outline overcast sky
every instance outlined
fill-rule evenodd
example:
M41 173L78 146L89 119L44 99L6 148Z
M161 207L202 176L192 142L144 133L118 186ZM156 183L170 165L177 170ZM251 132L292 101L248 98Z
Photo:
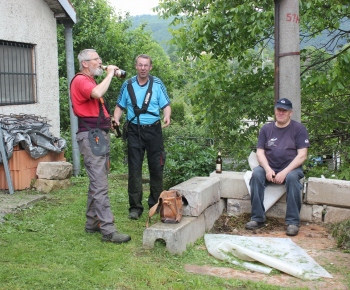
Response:
M157 13L154 13L151 9L156 6L158 5L158 0L108 0L111 5L115 8L116 13L120 12L118 11L125 12L130 12L131 16L141 15L146 14L151 14L155 15Z

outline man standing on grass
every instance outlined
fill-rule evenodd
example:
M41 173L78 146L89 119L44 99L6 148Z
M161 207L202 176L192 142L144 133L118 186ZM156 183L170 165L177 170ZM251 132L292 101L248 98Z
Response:
M160 119L160 110L163 110L164 115L163 120L164 121L163 128L170 125L171 110L169 97L166 88L161 80L157 77L149 75L152 68L152 61L150 57L144 53L136 57L135 66L138 74L122 84L121 92L118 99L114 114L115 121L119 126L120 118L125 108L127 110L128 130L128 165L129 177L128 181L129 209L129 219L138 220L144 209L142 202L143 195L142 188L142 165L145 153L147 151L147 156L150 179L150 194L148 198L148 207L150 208L157 203L161 192L163 191L163 170L165 162L165 156L162 131L162 127ZM133 103L131 95L135 96L135 106Z
M104 104L103 97L109 87L114 74L118 67L113 65L107 66L107 74L103 81L98 85L93 77L102 75L103 71L101 67L102 61L97 52L92 49L86 49L80 52L78 56L80 71L73 79L70 87L71 99L74 113L78 118L78 131L76 137L79 147L80 152L83 156L85 168L90 180L87 203L85 231L88 233L102 233L102 241L117 243L127 242L131 240L130 236L118 232L114 224L114 217L110 208L110 203L108 195L108 182L110 141L108 132L111 126L110 116ZM89 138L89 130L97 128L101 129L103 135L93 138ZM102 144L106 144L102 153L93 150L93 146L97 146L93 142Z
M251 194L251 204L252 208L251 215L251 220L246 225L246 229L251 230L257 229L265 226L265 221L264 194L265 188L269 182L277 184L285 184L287 196L287 206L285 219L287 226L286 234L290 236L294 236L298 234L300 221L301 197L302 185L299 180L304 177L302 166L307 157L307 149L309 146L309 142L307 130L302 124L291 119L293 111L292 104L288 99L284 98L277 101L275 108L275 121L265 125L261 128L258 139L257 152L258 166L254 168L250 182Z

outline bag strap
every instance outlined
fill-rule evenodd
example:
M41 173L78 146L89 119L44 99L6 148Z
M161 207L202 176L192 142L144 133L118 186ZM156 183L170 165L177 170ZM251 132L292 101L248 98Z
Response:
M160 195L158 200L157 204L156 204L150 208L149 213L148 220L147 218L146 224L146 228L150 227L149 226L149 223L151 219L151 217L155 214L158 207L159 206L161 206L163 199L163 198L166 193L166 191L162 191Z

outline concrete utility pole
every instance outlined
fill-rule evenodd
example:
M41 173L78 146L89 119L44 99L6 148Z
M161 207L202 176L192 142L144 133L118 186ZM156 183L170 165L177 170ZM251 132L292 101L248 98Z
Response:
M73 35L72 31L73 23L69 22L63 22L65 29L65 37L66 59L67 70L68 92L70 96L70 83L73 78L75 74L74 62L73 41ZM70 121L71 129L72 150L73 168L73 175L75 176L79 175L80 171L80 154L77 141L76 140L76 133L78 129L78 121L76 116L75 116L72 108L71 99L69 98Z
M293 119L299 122L301 121L301 107L300 84L300 61L299 28L299 0L275 0L275 101L282 98L288 98L293 104Z

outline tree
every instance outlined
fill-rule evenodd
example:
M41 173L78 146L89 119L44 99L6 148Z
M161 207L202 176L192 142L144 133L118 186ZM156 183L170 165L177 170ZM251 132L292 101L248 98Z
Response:
M104 64L115 64L127 71L128 78L136 73L134 62L136 56L142 53L147 53L152 57L154 65L152 73L162 79L170 93L176 81L176 75L173 71L170 61L163 49L152 37L150 33L141 26L134 30L129 30L132 24L129 18L128 14L124 16L120 14L116 15L113 9L107 2L107 0L71 0L77 14L78 21L73 27L73 41L75 60L80 51L87 48L95 48L103 60ZM62 24L58 29L59 48L59 64L60 88L61 124L61 129L65 132L69 127L68 92L66 82L66 59L64 43L64 28ZM106 101L110 110L114 110L115 103L119 93L120 86L124 80L118 79L112 82L111 86L105 96ZM77 60L74 65L77 72L79 69Z
M185 1L161 0L156 10L165 18L175 16L172 24L182 26L173 31L173 43L180 48L184 60L189 58L196 59L193 74L195 78L194 85L189 91L192 104L201 114L201 120L224 146L233 148L234 157L238 159L247 159L246 151L251 149L250 145L255 144L257 131L260 125L273 115L273 68L262 66L261 53L273 45L274 23L274 1L214 0L189 0ZM349 39L350 32L348 15L349 5L337 0L313 0L309 1L300 1L301 39L303 47L301 55L302 119L310 133L311 144L317 145L310 148L311 155L319 155L323 152L342 154L342 158L348 165L349 121L350 110L345 105L349 100L350 88L348 79L350 75L349 66L350 57L348 45L344 45ZM255 125L247 124L247 120L256 121ZM310 42L320 35L324 43L318 37L317 42Z

